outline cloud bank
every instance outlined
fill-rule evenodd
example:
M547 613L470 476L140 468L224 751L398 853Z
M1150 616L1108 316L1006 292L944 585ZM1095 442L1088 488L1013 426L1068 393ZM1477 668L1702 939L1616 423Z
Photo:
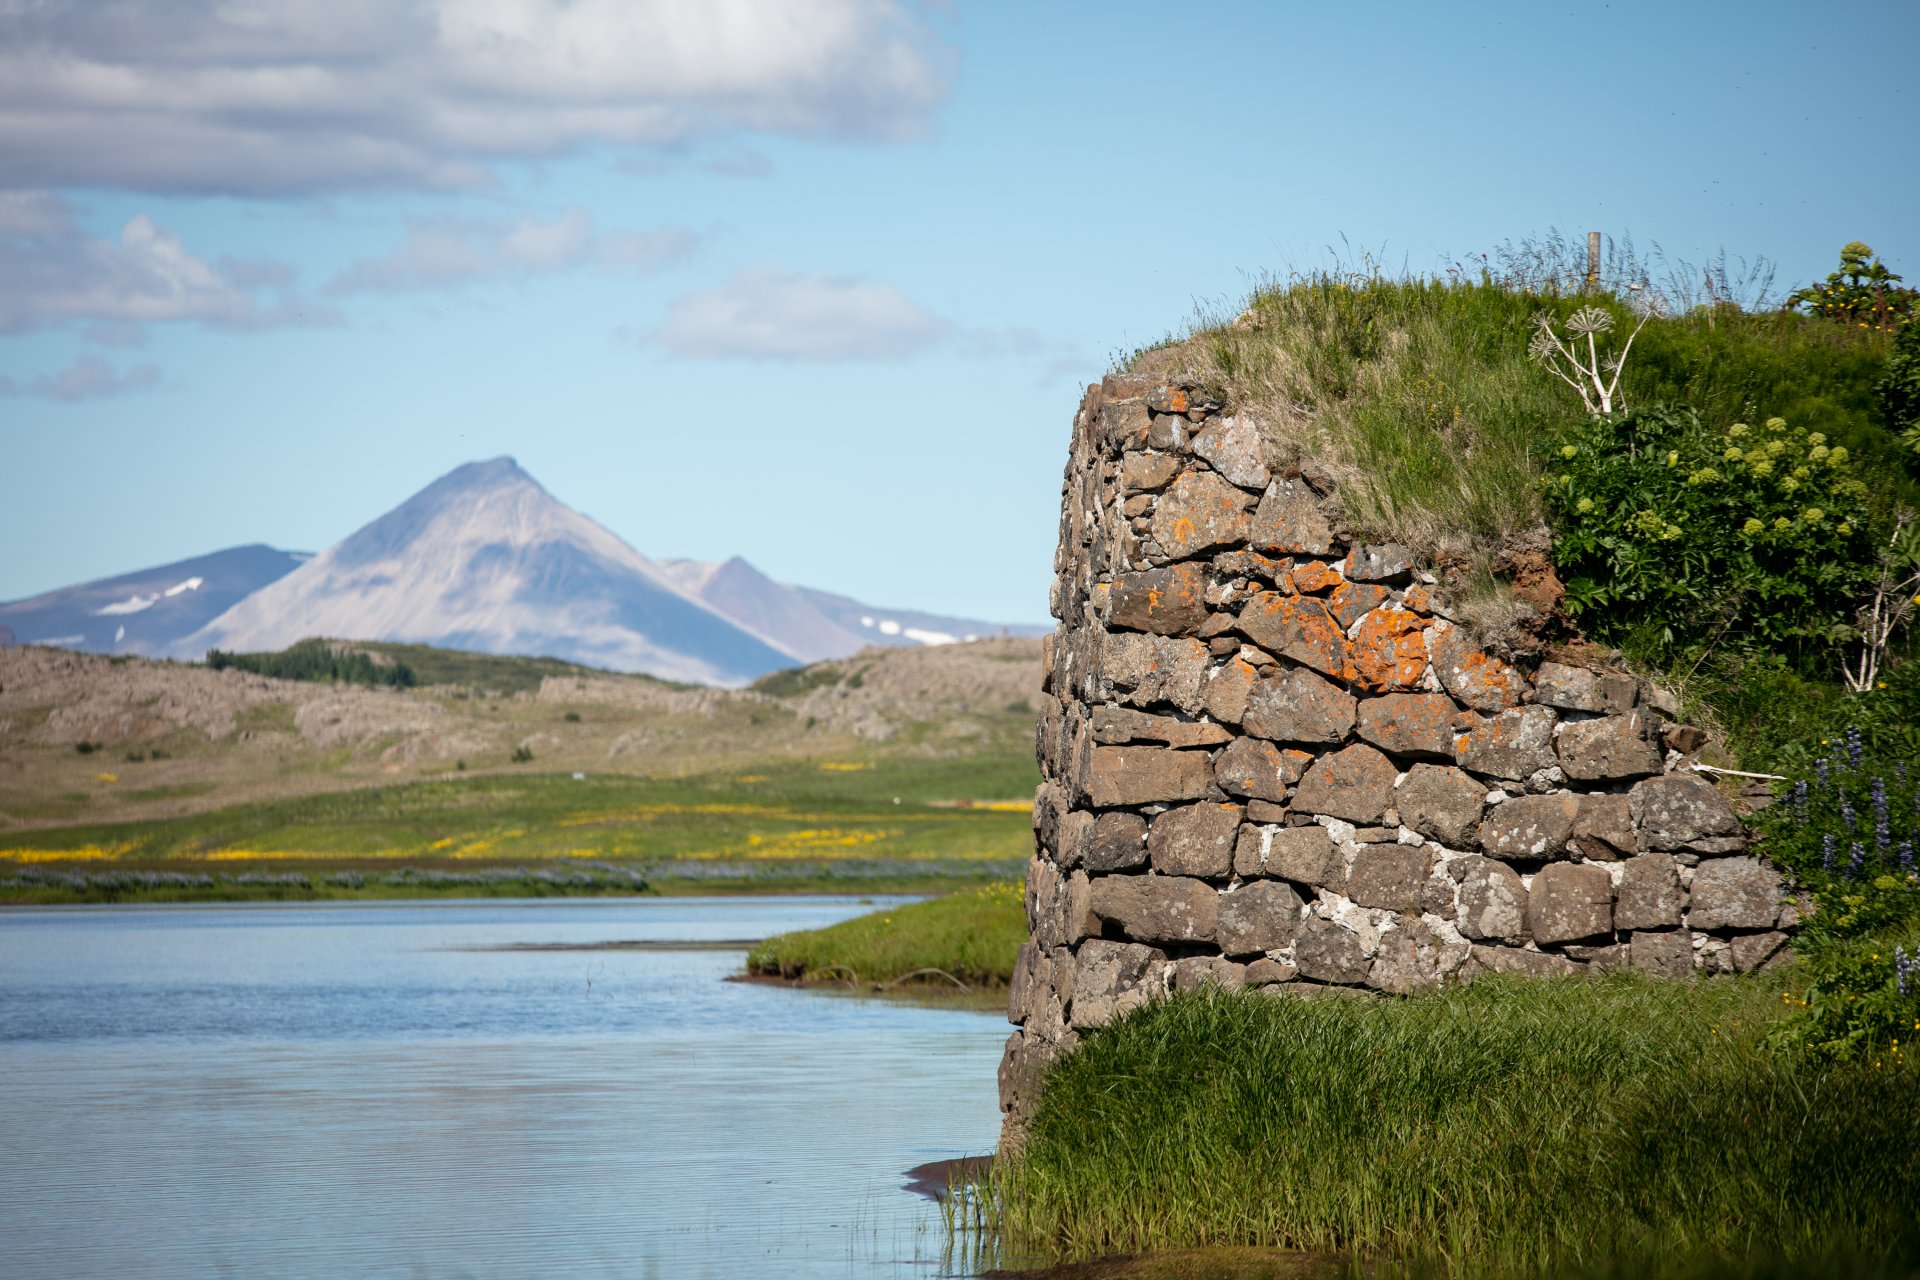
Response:
M890 285L849 277L759 268L738 272L719 287L685 294L670 303L665 325L650 338L675 358L694 360L754 359L797 362L896 361L905 359L948 337L950 325Z
M671 229L645 233L601 232L585 209L573 208L544 223L533 217L514 222L446 219L414 225L403 243L391 253L353 263L327 284L324 291L334 296L371 292L413 292L448 288L488 279L593 266L648 274L690 254L700 241L692 231Z
M485 183L497 161L551 157L589 146L629 149L671 147L745 131L808 137L897 138L921 133L948 91L952 58L937 38L896 0L227 0L39 0L0 4L0 186L17 190L105 186L161 192L284 195L379 187L462 187Z
M9 377L0 376L0 396L22 396L72 402L108 397L151 388L160 382L160 370L151 363L140 363L121 375L106 361L96 356L84 355L59 373L38 375L22 384Z

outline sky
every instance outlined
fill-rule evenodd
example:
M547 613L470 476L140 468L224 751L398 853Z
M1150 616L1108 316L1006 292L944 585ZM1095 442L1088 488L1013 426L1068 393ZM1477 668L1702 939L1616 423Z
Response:
M1522 237L1601 230L1680 260L1769 259L1783 291L1834 269L1841 243L1863 239L1909 280L1920 278L1919 4L1835 3L912 3L881 0L0 0L0 601L252 542L319 551L461 463L508 453L555 495L652 557L747 558L774 577L889 605L997 621L1044 622L1061 477L1075 405L1121 353L1237 307L1255 282L1344 260L1433 273Z

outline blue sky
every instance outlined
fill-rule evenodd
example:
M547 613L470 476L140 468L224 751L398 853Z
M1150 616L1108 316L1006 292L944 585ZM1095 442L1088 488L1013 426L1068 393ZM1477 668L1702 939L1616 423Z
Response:
M553 492L652 556L747 557L774 576L890 604L1007 621L1042 621L1068 427L1081 389L1123 351L1238 301L1257 277L1322 264L1330 244L1431 271L1515 237L1599 228L1698 262L1717 250L1772 259L1784 287L1831 270L1842 242L1862 238L1908 278L1920 277L1920 99L1907 55L1920 41L1920 4L893 4L878 0L475 0L435 3L89 1L0 11L0 600L256 540L311 551L333 542L463 461L511 453Z

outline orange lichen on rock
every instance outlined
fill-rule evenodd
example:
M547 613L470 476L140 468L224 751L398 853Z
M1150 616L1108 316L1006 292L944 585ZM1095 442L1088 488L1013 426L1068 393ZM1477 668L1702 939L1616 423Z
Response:
M1513 667L1472 644L1464 630L1450 622L1436 621L1428 630L1427 637L1435 672L1444 688L1463 704L1477 711L1492 713L1519 705L1526 688L1525 677Z
M1353 663L1357 683L1374 692L1410 690L1417 686L1429 663L1424 631L1428 624L1426 620L1405 609L1386 607L1372 611L1363 619L1352 643Z
M1239 614L1239 630L1266 650L1338 680L1351 682L1355 677L1352 647L1322 602L1316 599L1265 592L1252 598Z
M1305 593L1316 593L1343 584L1345 580L1336 566L1322 561L1305 561L1295 565L1291 572L1293 584L1298 592Z

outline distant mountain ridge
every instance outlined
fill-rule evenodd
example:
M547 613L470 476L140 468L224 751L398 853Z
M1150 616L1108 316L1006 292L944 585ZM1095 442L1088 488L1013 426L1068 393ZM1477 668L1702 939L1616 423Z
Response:
M509 457L462 465L315 557L251 546L0 605L0 625L11 626L20 642L198 660L209 649L246 652L283 649L308 637L419 643L485 653L547 656L595 667L729 687L796 664L848 656L868 645L943 644L982 636L1044 634L1046 627L994 624L869 605L831 593L775 582L739 556L720 563L648 559L602 526L555 499Z

